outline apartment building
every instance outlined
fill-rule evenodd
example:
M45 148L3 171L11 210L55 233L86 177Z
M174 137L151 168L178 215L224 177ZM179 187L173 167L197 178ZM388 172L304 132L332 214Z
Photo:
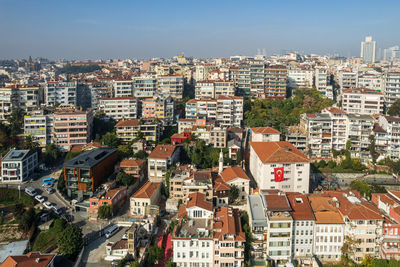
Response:
M103 81L86 81L86 85L89 87L90 93L90 99L91 105L90 105L92 109L97 110L100 106L100 100L104 98L111 98L113 94L112 87L110 89L110 85L107 82Z
M104 98L100 100L99 108L102 113L103 111L105 115L117 121L124 119L129 120L138 118L138 101L136 97L130 97L126 96L124 97Z
M300 124L307 134L307 144L306 153L312 158L330 158L332 150L332 123L331 118L329 114L314 113L312 114L301 114L301 120Z
M131 97L133 96L133 92L132 79L121 78L119 79L115 79L112 84L114 97Z
M228 167L223 170L220 174L221 177L223 181L231 187L235 186L239 189L239 194L238 199L243 201L246 200L250 192L250 179L246 174L242 168L238 166L231 166L233 167Z
M289 126L286 136L286 141L290 142L293 145L300 151L303 153L306 153L307 145L307 136L308 134L303 127L297 126Z
M384 91L384 78L382 74L365 73L358 76L357 87L358 88L365 88L381 92L383 93Z
M157 145L150 154L148 158L148 180L155 182L160 182L164 180L167 171L169 167L175 165L179 160L179 148L173 145Z
M386 105L387 109L391 105L398 99L400 98L400 72L387 72L384 77L384 84L385 89L384 89Z
M92 220L97 221L98 217L98 210L100 206L107 205L112 206L113 212L117 213L120 208L124 205L127 199L127 187L123 186L111 189L107 191L102 191L97 194L89 199L90 206L89 207L89 219Z
M373 132L373 128L375 120L372 116L369 115L347 114L349 126L348 129L348 133L347 135L349 140L351 140L351 145L350 150L352 157L359 157L363 163L370 159L369 144L370 146L370 137Z
M268 220L265 209L265 202L263 198L260 194L255 194L253 195L249 195L247 203L247 212L249 216L249 223L250 229L252 233L253 239L253 245L251 249L251 255L255 260L260 261L265 261L268 259L267 252L268 231Z
M161 183L157 183L149 181L144 184L141 188L130 197L130 211L133 216L143 217L147 215L153 216L154 215L158 215L158 206L161 194L160 190L161 188Z
M345 224L342 216L336 207L333 199L329 197L319 196L314 194L308 196L309 201L315 217L314 240L314 254L323 262L338 262L342 254L341 251L344 241L344 236Z
M93 113L90 109L85 111L79 110L72 108L64 108L62 109L58 109L54 112L53 123L53 140L56 145L61 149L65 151L69 151L73 145L84 145L91 141L92 136L93 120Z
M36 151L30 150L22 150L10 149L6 155L0 160L1 166L1 170L0 168L1 174L1 181L4 183L13 183L15 182L20 183L32 178L29 176L33 174L38 164L38 155Z
M226 68L220 68L213 70L209 71L208 76L208 80L216 80L214 81L222 80L224 81L229 80L230 76L229 74L229 70Z
M384 107L384 97L382 93L372 89L362 88L352 88L348 89L344 89L341 91L340 100L344 111L349 114L363 114L367 115L382 114Z
M343 70L340 71L339 70L337 74L338 78L338 84L340 88L340 90L348 89L352 88L356 88L357 86L358 77L358 73L353 71Z
M175 101L171 96L166 98L154 98L146 99L141 101L142 117L143 118L161 119L164 123L164 125L172 125L175 121Z
M390 116L386 115L382 115L378 117L377 116L377 121L380 127L387 133L388 137L388 148L387 146L388 155L391 159L396 160L400 158L400 118L398 117Z
M328 74L328 70L327 67L320 66L316 66L314 70L314 84L315 88L328 98L333 99L333 97L332 86L329 85L330 81L330 78Z
M77 106L77 91L78 85L77 81L46 81L44 85L44 97L46 106L54 106L58 105L64 107L73 106Z
M378 158L382 156L383 157L388 157L392 158L392 156L390 156L389 149L389 134L377 123L375 123L373 127L373 134L375 142L375 149L379 156Z
M305 195L297 193L288 193L286 194L292 210L291 214L293 221L292 257L300 261L304 259L311 259L313 255L314 238L314 232L315 218L308 199Z
M257 183L260 190L271 189L277 189L284 191L307 193L309 192L310 162L308 158L287 141L280 141L278 142L250 142L250 171L252 175Z
M357 191L349 191L345 192L337 191L328 191L323 193L324 196L332 197L334 202L342 216L345 223L344 233L345 237L349 237L355 240L359 240L361 244L357 244L354 251L350 256L355 261L359 263L363 260L366 255L373 257L371 258L379 257L380 240L382 235L382 230L384 219L377 207L362 199Z
M314 73L312 69L297 68L287 69L288 88L292 89L299 88L311 88L313 85Z
M216 65L207 64L203 64L201 65L197 65L195 66L195 70L193 76L193 80L194 78L195 82L201 81L208 80L209 74L209 72L216 69L217 68Z
M256 142L269 142L280 141L280 132L277 130L271 127L256 127L250 129L251 137L251 141Z
M180 100L183 96L184 78L182 75L173 74L169 75L163 75L158 77L157 80L157 95L163 98L171 97L175 100Z
M120 162L120 170L124 171L127 174L131 175L136 181L143 181L147 173L147 162L146 160L138 159L125 159Z
M153 77L149 76L142 76L140 77L133 77L132 80L132 84L133 96L140 99L145 98L151 98L156 94L157 86L157 79Z
M214 267L239 266L244 266L244 247L246 242L245 235L242 229L241 222L241 214L239 210L224 206L218 208L215 212L213 228L214 250Z
M105 148L96 148L98 149L89 150L82 153L70 160L64 163L64 179L67 190L69 196L73 198L81 199L85 196L91 196L104 180L114 173L114 167L117 161L118 156L117 149Z
M329 114L330 118L331 118L332 132L332 149L339 151L346 148L347 136L347 132L349 124L348 123L348 118L346 112L341 109L334 107L327 107L320 112L323 114Z
M193 118L191 119L204 118L210 120L215 120L220 126L225 127L236 127L240 128L242 126L243 118L243 97L231 97L220 95L217 99L209 100L204 99L198 100L192 99L187 102L185 108L186 118Z
M287 76L287 70L285 66L279 65L264 65L264 88L263 93L259 92L258 96L262 98L282 99L286 98Z
M7 122L7 120L11 114L12 110L16 108L18 108L18 95L17 88L15 87L2 87L4 88L0 88L0 121L3 122Z
M234 96L235 94L235 89L232 82L228 80L202 80L204 81L200 81L196 82L195 91L195 99L213 99L217 98L221 95L228 96Z
M34 141L38 143L40 147L44 148L45 147L52 142L53 134L53 114L49 113L45 110L37 110L32 112L28 115L24 115L24 136L31 136Z
M187 215L188 220L179 220L178 224L174 229L172 233L173 251L173 262L179 267L185 267L194 266L198 267L202 266L206 267L219 266L219 262L213 261L217 256L217 252L214 243L218 243L218 239L214 241L213 220L212 203L205 200L204 195L199 193L195 193L190 196L187 205L183 204L180 207L178 218L182 218ZM225 221L227 218L223 218Z
M38 86L18 86L18 106L26 112L30 112L36 109L40 106L43 96L42 88Z
M239 95L245 97L249 97L251 94L251 78L250 71L251 73L251 68L249 65L243 64L236 67L231 67L230 69L232 77L233 80L236 88ZM261 78L258 79L261 80Z
M136 119L134 120L121 120L115 125L117 137L121 140L122 143L126 144L132 141L138 137L139 133L143 134L143 138L147 141L158 141L160 136L161 126L160 122L153 119L144 119L140 120Z

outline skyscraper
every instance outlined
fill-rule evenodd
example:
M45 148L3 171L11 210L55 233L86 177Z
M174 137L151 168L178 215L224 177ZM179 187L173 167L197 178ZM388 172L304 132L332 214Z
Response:
M364 42L361 42L361 57L363 61L363 63L367 63L371 64L375 62L375 58L376 42L374 41L372 41L372 36L367 36Z

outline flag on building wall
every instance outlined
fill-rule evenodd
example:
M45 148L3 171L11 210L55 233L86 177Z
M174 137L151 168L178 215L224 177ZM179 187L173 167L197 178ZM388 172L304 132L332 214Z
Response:
M277 167L279 168L274 168L274 174L275 182L280 182L284 181L284 167Z

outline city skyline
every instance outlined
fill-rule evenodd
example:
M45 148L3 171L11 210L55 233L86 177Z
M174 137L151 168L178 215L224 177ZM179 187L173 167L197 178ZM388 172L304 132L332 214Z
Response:
M377 43L377 50L400 44L400 36L396 27L398 20L396 12L400 4L395 1L386 1L382 3L371 1L354 1L350 2L338 1L331 5L314 1L303 3L292 1L284 4L253 1L251 5L245 3L221 1L215 3L207 1L199 5L192 3L177 1L165 3L160 1L144 2L134 2L122 1L109 3L104 1L88 1L83 3L76 1L41 2L0 0L3 13L0 19L2 41L0 45L0 59L43 57L53 59L89 59L170 57L183 53L188 56L203 58L214 57L225 57L233 55L255 55L258 49L265 49L268 55L285 51L302 51L306 53L327 54L339 54L346 57L360 55L360 42L367 36L372 36Z

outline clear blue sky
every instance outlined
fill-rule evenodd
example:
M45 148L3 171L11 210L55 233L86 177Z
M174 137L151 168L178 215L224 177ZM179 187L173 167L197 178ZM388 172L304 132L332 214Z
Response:
M205 0L201 1L147 0L138 1L96 0L0 0L0 59L39 57L75 59L87 59L171 57L183 52L188 56L201 57L224 57L232 55L255 55L258 48L265 48L268 55L285 50L293 50L323 54L337 52L345 56L359 56L361 40L367 35L372 35L377 42L378 47L385 48L400 43L400 1L382 1L362 0L276 1L245 1Z

